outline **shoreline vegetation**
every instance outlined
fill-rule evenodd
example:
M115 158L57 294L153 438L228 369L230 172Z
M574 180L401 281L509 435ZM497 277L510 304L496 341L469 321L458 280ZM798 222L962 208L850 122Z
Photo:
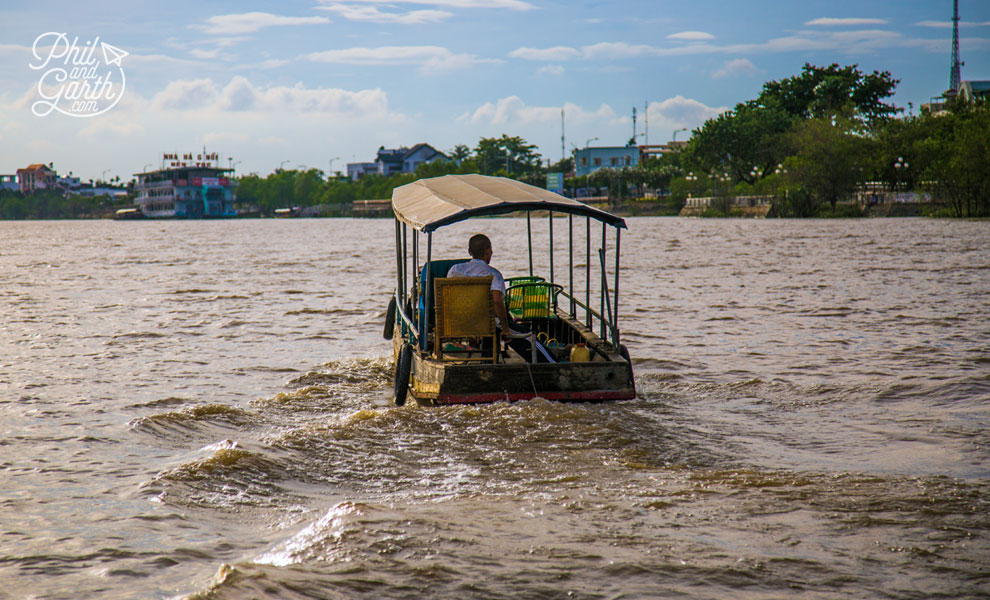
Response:
M239 217L388 216L386 200L394 188L421 178L464 173L505 176L543 187L549 173L565 173L564 194L625 215L724 217L848 218L880 216L918 216L964 218L990 218L990 104L982 98L973 103L950 97L938 110L923 110L917 115L888 103L898 82L889 72L862 73L855 65L818 67L806 63L799 75L765 83L759 96L704 122L682 149L643 159L636 167L604 168L576 178L573 157L553 163L537 154L536 147L517 136L482 138L473 149L460 143L447 153L451 160L420 164L412 174L365 175L354 181L317 170L276 170L263 178L255 173L236 178ZM110 218L118 209L133 207L133 194L115 203L105 197L64 196L50 189L27 195L3 189L0 193L0 220Z

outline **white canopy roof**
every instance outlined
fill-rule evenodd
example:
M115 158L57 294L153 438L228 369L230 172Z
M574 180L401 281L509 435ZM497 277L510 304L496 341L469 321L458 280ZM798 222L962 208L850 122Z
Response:
M624 220L611 214L544 189L506 178L469 174L422 179L395 189L392 195L392 207L397 218L419 231L430 232L443 226L477 216L484 216L523 211L544 210L587 216L616 227L626 228Z

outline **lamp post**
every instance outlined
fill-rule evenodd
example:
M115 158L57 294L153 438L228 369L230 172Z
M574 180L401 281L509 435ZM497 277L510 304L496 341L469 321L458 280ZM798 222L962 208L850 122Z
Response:
M289 160L288 159L281 162L279 167L278 172L281 172L283 169L283 165L291 161Z
M688 128L681 128L679 129L675 129L673 132L673 136L672 141L676 143L676 137L678 132L687 131L688 131Z
M328 178L333 175L333 171L332 166L334 161L340 159L339 155L338 157L334 157L329 159L329 163Z
M697 176L693 172L689 172L688 176L685 176L685 180L689 182L689 187L688 198L691 198L695 183L693 183L697 181Z
M774 173L781 176L780 179L784 179L788 171L784 167L780 162L776 168ZM785 184L784 188L785 194L785 202L787 198L787 188Z
M905 162L902 157L899 156L894 164L895 170L895 183L894 188L895 194L900 184L900 174L903 170L906 173L909 163Z

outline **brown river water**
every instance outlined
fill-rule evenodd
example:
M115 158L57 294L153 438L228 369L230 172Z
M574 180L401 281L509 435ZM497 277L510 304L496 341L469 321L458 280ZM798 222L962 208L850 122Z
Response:
M439 409L391 406L391 345L380 334L394 279L393 223L388 220L256 220L201 222L0 222L0 598L919 598L986 598L990 589L990 223L912 219L811 221L632 218L622 240L619 323L635 364L638 399L612 404L565 404L542 401ZM494 263L507 277L527 271L525 219L489 219L461 224L436 234L436 257L462 257L468 234L484 230L494 241ZM558 232L558 257L567 253Z

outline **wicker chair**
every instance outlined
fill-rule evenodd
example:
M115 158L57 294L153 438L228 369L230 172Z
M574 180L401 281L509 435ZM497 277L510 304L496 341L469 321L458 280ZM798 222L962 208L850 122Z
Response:
M460 277L438 278L434 280L436 307L434 339L434 355L441 360L473 361L494 363L498 360L499 348L495 322L495 313L491 290L492 277ZM469 339L474 348L468 349L456 345ZM481 347L486 347L487 352L482 351Z

